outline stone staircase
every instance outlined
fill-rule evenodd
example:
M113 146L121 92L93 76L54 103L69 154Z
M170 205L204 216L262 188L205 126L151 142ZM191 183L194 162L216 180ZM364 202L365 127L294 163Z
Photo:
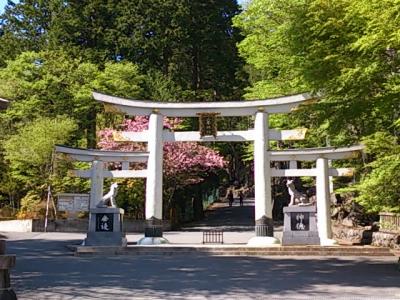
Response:
M93 256L103 255L107 256L114 255L183 255L181 254L194 255L225 256L261 256L265 257L272 256L349 256L355 257L366 256L392 256L394 255L389 248L382 248L367 246L337 246L333 247L311 246L283 246L263 248L259 247L236 246L224 245L209 245L205 246L191 245L162 245L158 246L143 246L111 247L104 246L91 247L87 246L83 247L76 247L74 254L77 256Z

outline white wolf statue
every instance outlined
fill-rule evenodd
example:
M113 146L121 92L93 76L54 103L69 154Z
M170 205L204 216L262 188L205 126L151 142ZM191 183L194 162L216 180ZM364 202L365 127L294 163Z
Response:
M303 194L296 190L294 183L294 180L290 179L288 179L286 184L288 188L288 192L290 196L290 201L289 206L296 205L310 205L307 195Z
M118 183L112 183L110 187L110 191L105 195L104 195L102 199L97 206L97 207L101 208L106 207L117 207L115 202L115 198L117 194Z

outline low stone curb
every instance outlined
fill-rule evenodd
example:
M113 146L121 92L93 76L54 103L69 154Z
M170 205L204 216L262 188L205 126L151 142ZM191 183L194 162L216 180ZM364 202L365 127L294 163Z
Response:
M111 247L103 246L93 247L77 246L74 255L79 256L89 256L93 255L97 256L106 255L163 255L186 254L195 254L217 256L357 256L393 256L394 254L387 248L382 248L363 246L358 246L346 247L340 246L332 247L310 246L281 246L265 248L261 247L231 246L197 246L191 245L180 246L163 245L161 246L140 246L118 247Z

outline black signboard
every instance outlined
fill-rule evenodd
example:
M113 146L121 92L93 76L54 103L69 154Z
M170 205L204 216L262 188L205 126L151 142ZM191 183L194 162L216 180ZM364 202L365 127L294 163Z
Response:
M100 213L96 214L96 231L105 232L113 232L113 224L114 214L108 213Z
M309 231L310 223L310 213L308 212L295 212L291 213L291 230L294 231Z

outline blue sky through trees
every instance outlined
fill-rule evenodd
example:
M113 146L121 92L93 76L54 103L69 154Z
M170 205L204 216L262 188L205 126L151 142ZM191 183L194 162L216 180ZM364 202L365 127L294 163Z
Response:
M5 5L6 5L8 1L6 0L0 0L0 13L3 13ZM14 3L18 3L20 1L14 0Z
M3 13L5 5L7 4L7 0L0 0L0 13ZM244 3L249 1L247 0L237 0L239 4L243 4ZM15 4L16 3L20 2L18 0L14 0Z

